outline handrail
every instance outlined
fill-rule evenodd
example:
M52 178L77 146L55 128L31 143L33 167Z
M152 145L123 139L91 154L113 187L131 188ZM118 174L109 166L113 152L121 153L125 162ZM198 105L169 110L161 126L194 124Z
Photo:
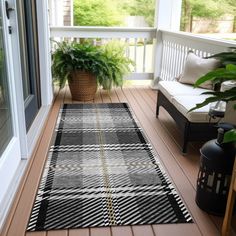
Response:
M50 26L51 37L63 40L66 38L76 39L81 38L90 38L94 39L96 44L96 39L103 39L108 40L113 39L124 40L128 44L126 55L135 61L136 63L135 69L133 74L137 79L137 76L142 74L143 78L150 78L153 74L154 69L154 78L158 78L168 80L172 80L182 72L186 57L189 50L194 51L197 55L202 57L207 56L224 51L230 51L232 47L236 47L236 42L228 40L216 39L204 36L196 35L191 33L170 31L162 29L157 30L156 28L146 27L140 28L118 27L104 27L82 26ZM138 40L142 39L143 46L138 45ZM150 45L146 46L148 41L155 42ZM149 69L146 70L147 66Z
M118 27L107 27L77 26L52 26L50 27L51 37L67 37L88 38L128 38L126 37L133 38L138 38L136 37L151 39L156 37L156 28L146 27L140 28Z
M183 70L188 52L192 51L200 57L204 57L208 56L225 51L230 51L232 47L236 47L236 42L228 40L224 40L201 36L190 33L169 31L165 30L157 30L157 43L155 55L155 66L154 77L163 80L173 80L181 74Z
M52 26L50 29L51 37L58 41L63 40L78 40L82 38L93 39L94 44L99 43L104 43L112 39L120 40L126 43L126 56L131 59L135 62L134 70L131 76L129 76L129 79L153 79L153 41L156 37L156 28L151 28L147 27L139 28L117 27L112 27L74 26ZM148 60L145 59L148 58Z
M217 39L205 36L197 35L192 33L177 31L170 31L162 29L160 29L161 33L163 34L172 36L183 39L188 39L192 41L196 41L205 43L210 44L212 44L225 47L236 47L236 41L231 40Z

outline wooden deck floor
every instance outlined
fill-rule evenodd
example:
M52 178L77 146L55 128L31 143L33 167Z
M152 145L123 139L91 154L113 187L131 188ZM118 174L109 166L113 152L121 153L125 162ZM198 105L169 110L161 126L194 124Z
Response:
M222 218L211 216L200 210L195 203L195 189L196 181L199 165L199 144L190 145L187 155L183 156L180 151L181 139L177 127L172 119L161 107L159 120L155 116L156 92L144 87L116 89L109 93L100 89L96 96L95 103L128 102L139 121L146 134L160 158L160 159L192 215L195 223L191 224L176 224L136 226L114 227L90 228L74 230L63 230L43 232L25 233L25 231L32 207L45 160L56 120L59 108L62 103L73 103L68 87L59 93L53 106L37 148L28 169L17 196L6 224L2 232L2 236L77 236L151 236L188 235L195 236L199 235L214 236L220 235L220 230Z

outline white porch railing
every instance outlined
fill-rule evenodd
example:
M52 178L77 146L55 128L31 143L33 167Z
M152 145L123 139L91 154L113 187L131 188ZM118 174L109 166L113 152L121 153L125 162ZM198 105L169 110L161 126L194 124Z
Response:
M191 34L189 33L168 31L162 30L157 31L157 45L156 49L155 78L158 78L162 80L173 80L181 74L188 51L192 50L197 55L202 57L225 51L229 51L231 47L236 47L236 42L227 40L223 40L208 38Z
M133 60L135 64L133 73L125 79L153 79L154 64L153 61L154 43L153 41L156 37L156 28L131 28L109 27L80 27L82 26L70 27L63 27L51 27L51 38L57 41L66 40L77 40L83 38L89 39L93 39L95 44L97 43L97 39L104 41L115 39L125 42L127 46L126 52L126 56Z
M51 37L56 40L62 40L67 39L71 40L83 38L87 38L94 39L94 43L96 44L96 39L108 40L115 39L120 40L127 43L126 56L134 60L136 65L132 74L127 79L150 79L157 78L163 80L173 80L181 74L189 50L194 51L197 55L202 57L217 53L224 51L229 51L231 47L236 47L236 42L209 38L199 36L189 33L168 31L164 30L156 30L156 28L131 28L109 27L71 27L51 27Z

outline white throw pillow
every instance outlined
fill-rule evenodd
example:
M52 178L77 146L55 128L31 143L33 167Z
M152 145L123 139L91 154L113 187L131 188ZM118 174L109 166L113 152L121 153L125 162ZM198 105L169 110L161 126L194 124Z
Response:
M215 69L220 65L219 61L213 58L206 59L199 57L192 52L189 52L187 56L187 57L184 69L182 74L180 77L179 82L189 84L195 84L196 81L202 76L211 71ZM200 85L200 87L208 89L213 89L213 86L211 81L208 81Z

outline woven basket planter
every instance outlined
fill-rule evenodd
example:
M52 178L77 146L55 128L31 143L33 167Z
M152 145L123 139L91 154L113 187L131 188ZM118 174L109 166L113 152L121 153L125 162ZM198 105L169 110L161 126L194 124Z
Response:
M71 73L71 79L69 82L69 86L73 100L84 101L89 101L94 99L96 91L97 91L97 85L96 76L88 72L82 71L76 71Z

